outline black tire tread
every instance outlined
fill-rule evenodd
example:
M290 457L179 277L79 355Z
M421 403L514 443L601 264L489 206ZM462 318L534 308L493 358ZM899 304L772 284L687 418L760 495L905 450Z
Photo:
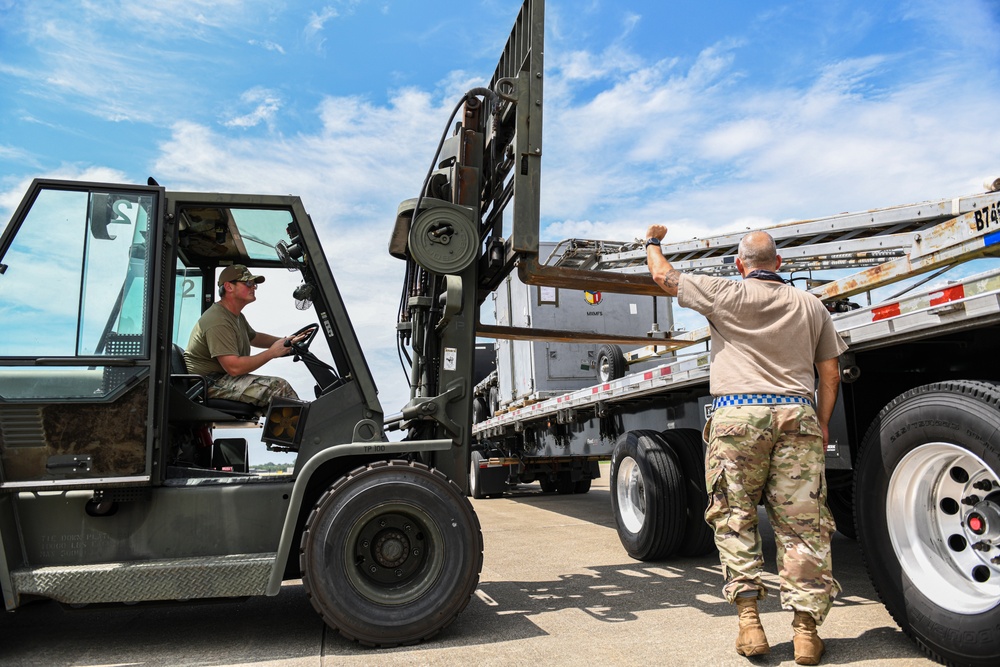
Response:
M703 517L708 505L708 493L706 488L704 447L700 432L693 429L671 429L660 433L676 455L684 478L684 485L686 492L686 522L683 539L678 549L678 554L682 556L693 557L709 554L716 550L713 530Z
M854 482L854 498L859 499L859 472L862 468L862 462L881 446L879 436L883 420L898 406L914 398L925 394L945 392L972 399L990 408L1000 410L1000 388L994 383L975 380L951 380L931 383L915 387L902 393L887 404L869 426L862 439L856 459ZM869 554L866 549L861 548L862 562L880 600L893 619L901 629L930 659L950 667L963 667L964 663L949 660L923 641L913 632L908 619L888 604L880 586L873 574L873 560L881 560L881 554ZM860 540L863 534L863 519L859 520L863 512L855 511L855 531Z
M409 641L397 641L373 642L354 636L346 629L340 626L327 614L325 609L317 602L313 593L313 585L306 562L306 548L310 535L310 530L323 507L337 491L361 475L371 470L386 467L407 467L425 471L453 489L460 498L465 498L459 487L439 470L421 463L402 460L381 460L354 469L334 482L321 496L313 506L304 525L300 542L299 563L303 585L311 604L327 625L345 638L365 646L381 648L418 644L433 637L450 625L467 606L478 585L479 577L482 569L484 544L482 536L481 525L475 511L470 511L478 542L478 561L476 565L475 583L472 587L469 594L451 616L439 622L436 626L420 637Z
M623 377L626 373L627 366L623 350L619 345L611 344L604 344L599 348L598 357L598 369L602 364L602 358L607 358L609 361L611 377L607 381L614 380Z
M624 434L616 445L616 452L626 438L633 437L637 440L641 437L647 437L654 446L644 449L644 458L652 477L648 482L662 482L660 492L652 494L653 504L647 496L646 514L651 523L646 528L651 531L650 538L642 550L631 549L620 534L624 529L618 522L617 495L614 488L619 456L614 457L612 477L612 504L619 535L630 557L643 561L653 561L666 559L675 553L683 540L686 517L686 496L684 492L684 480L676 456L659 432L650 430L636 430ZM637 464L642 464L637 457Z

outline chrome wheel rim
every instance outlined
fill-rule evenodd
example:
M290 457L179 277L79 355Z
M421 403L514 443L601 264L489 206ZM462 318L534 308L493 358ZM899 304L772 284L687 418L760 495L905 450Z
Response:
M645 512L646 508L643 477L636 460L631 457L624 457L619 465L616 492L618 504L618 513L625 528L632 533L639 533L645 521Z
M479 468L478 461L474 456L470 456L469 479L469 484L470 492L474 498L478 489L478 477L477 473Z
M977 614L994 608L1000 601L1000 478L982 459L962 447L948 443L936 442L922 445L907 453L892 472L887 490L886 519L889 536L901 567L914 586L925 596L940 607L959 614Z
M611 361L607 356L602 356L599 360L598 372L599 378L601 382L608 382L611 378Z

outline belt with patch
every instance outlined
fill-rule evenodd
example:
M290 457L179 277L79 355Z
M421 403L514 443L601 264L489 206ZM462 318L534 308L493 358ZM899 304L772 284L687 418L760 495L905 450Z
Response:
M797 404L812 405L812 401L806 397L775 394L756 393L752 394L734 394L718 396L713 399L713 410L722 407L750 405L770 405Z

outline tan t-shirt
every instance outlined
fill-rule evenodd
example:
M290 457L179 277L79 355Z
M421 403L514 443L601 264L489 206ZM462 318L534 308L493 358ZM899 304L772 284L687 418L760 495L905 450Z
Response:
M786 284L756 279L737 280L682 273L678 288L678 304L703 314L709 320L711 336L710 392L717 396L741 393L770 393L813 398L815 388L814 363L840 356L848 348L835 329L830 314L816 296Z
M216 358L225 355L249 356L251 349L250 341L257 335L242 314L234 314L217 302L204 312L193 329L184 355L187 368L189 373L204 375L226 372Z

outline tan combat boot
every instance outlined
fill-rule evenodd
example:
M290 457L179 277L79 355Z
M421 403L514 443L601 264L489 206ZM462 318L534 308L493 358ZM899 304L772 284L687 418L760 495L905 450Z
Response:
M756 598L750 597L737 597L735 603L738 609L739 623L739 634L736 641L736 649L739 654L747 657L763 655L769 653L770 648L758 615Z
M818 665L825 650L824 641L818 636L815 619L808 612L795 611L792 624L793 630L793 638L794 658L797 665Z

